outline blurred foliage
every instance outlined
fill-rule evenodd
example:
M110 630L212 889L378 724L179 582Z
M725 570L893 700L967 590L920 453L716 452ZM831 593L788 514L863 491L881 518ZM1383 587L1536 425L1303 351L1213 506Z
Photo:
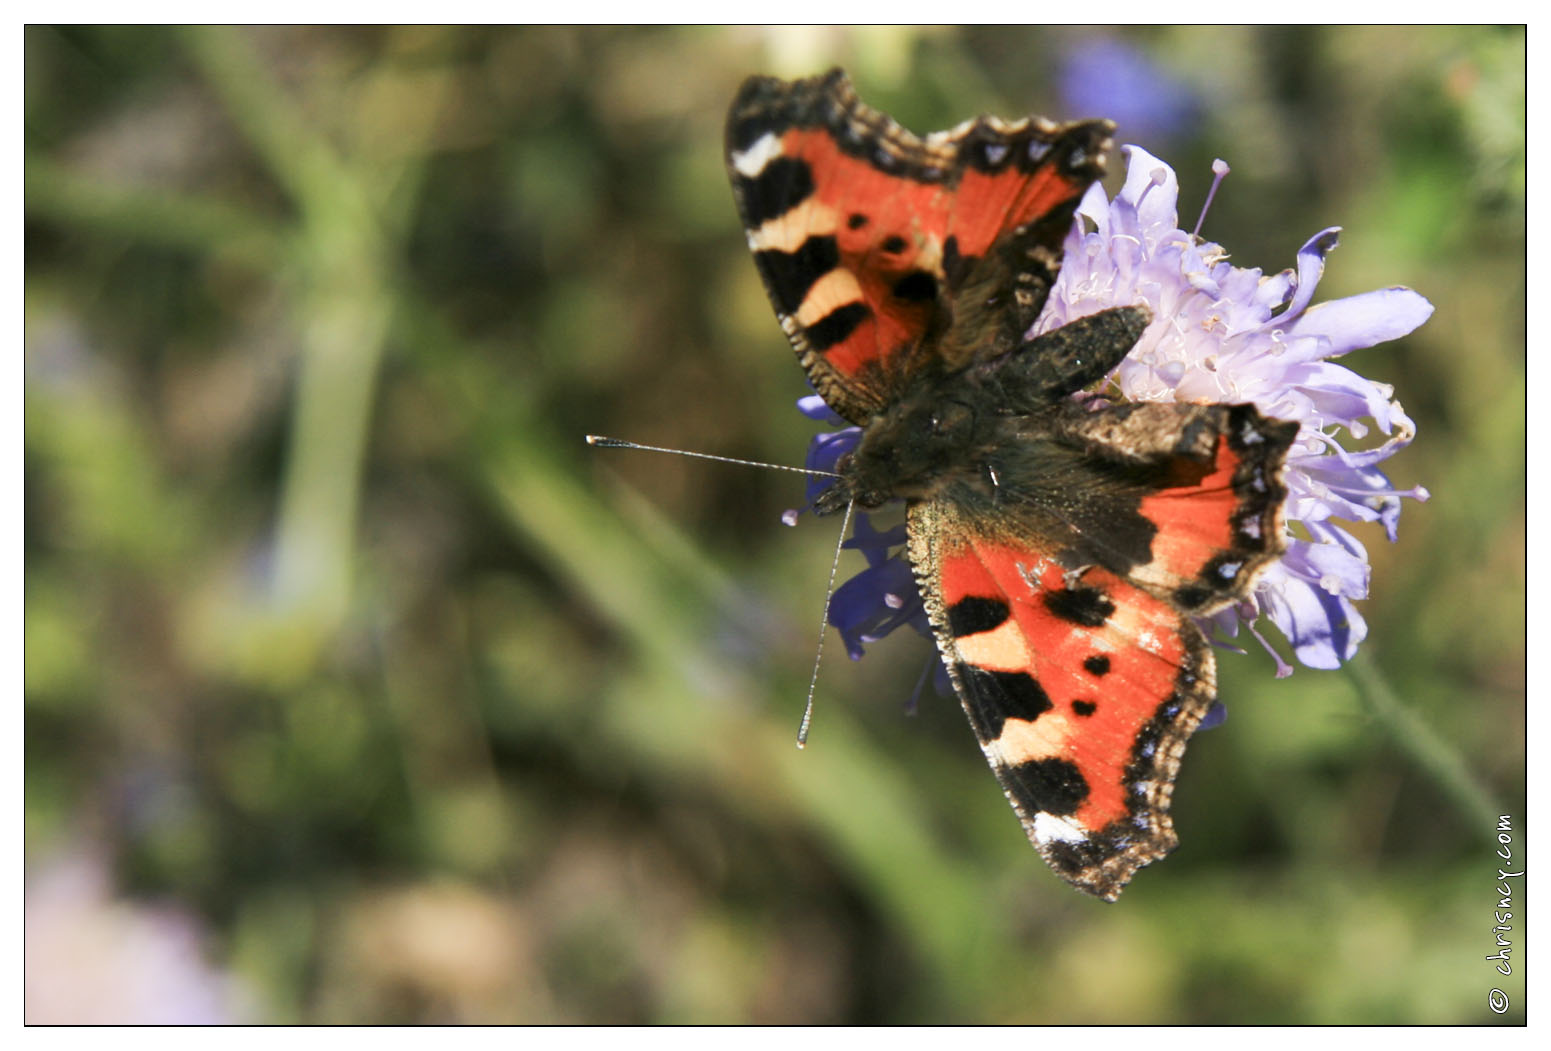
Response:
M826 662L810 748L792 748L834 526L781 529L778 512L802 499L787 475L583 447L585 432L794 463L812 430L791 407L804 388L750 265L722 172L720 121L743 75L848 66L866 99L922 132L983 112L1074 117L1057 90L1057 57L1099 34L1085 29L30 29L26 33L26 843L31 867L83 848L110 857L116 894L197 916L205 957L248 989L253 1017L279 1021L894 1022L1483 1022L1494 983L1522 1012L1522 985L1491 970L1495 861L1481 807L1524 821L1524 40L1522 29L1147 29L1120 34L1199 102L1189 126L1129 134L1180 170L1185 223L1204 198L1214 155L1234 165L1203 231L1245 265L1280 270L1317 228L1345 226L1321 298L1405 283L1438 307L1419 333L1346 362L1396 386L1421 435L1390 467L1397 484L1429 486L1433 500L1406 508L1398 545L1366 532L1375 567L1362 674L1307 671L1277 682L1263 653L1220 660L1229 724L1194 741L1175 796L1182 847L1109 906L1071 892L1029 850L952 699L923 698L917 718L901 714L930 649L920 639L892 638L863 663Z

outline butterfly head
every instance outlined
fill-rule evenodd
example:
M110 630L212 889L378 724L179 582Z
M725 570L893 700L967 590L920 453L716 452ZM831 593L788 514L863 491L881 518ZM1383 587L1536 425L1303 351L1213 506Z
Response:
M905 397L868 422L855 449L837 463L838 481L816 499L815 510L821 514L837 512L852 500L869 509L896 499L912 501L936 497L948 483L989 476L976 466L982 458L979 452L993 448L1005 421L967 384L962 382L925 390L917 397Z

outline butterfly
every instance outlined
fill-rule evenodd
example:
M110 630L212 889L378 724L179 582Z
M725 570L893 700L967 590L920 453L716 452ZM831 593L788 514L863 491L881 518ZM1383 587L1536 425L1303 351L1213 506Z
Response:
M1029 338L1061 267L1062 246L1084 193L1103 175L1114 126L1103 119L1057 124L1034 116L1010 123L988 115L921 138L861 102L841 69L808 79L749 78L728 111L725 158L747 239L779 321L814 389L837 415L862 429L857 447L836 466L839 477L814 503L820 514L902 500L907 508L908 557L943 660L978 742L1031 842L1054 871L1081 890L1113 902L1137 869L1167 854L1177 843L1168 809L1184 746L1216 698L1214 658L1197 620L1244 598L1258 573L1284 551L1282 466L1298 428L1243 404L1128 403L1106 399L1099 388L1153 321L1145 305L1110 308Z

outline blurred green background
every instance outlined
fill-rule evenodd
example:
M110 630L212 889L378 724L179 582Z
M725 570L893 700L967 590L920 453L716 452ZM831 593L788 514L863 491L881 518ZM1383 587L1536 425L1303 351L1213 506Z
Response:
M1494 984L1522 1016L1522 980L1492 970L1496 814L1524 823L1524 34L1522 29L538 29L31 29L26 32L26 827L29 1018L596 1022L1485 1022ZM791 476L583 446L584 432L797 464L813 429L791 406L806 391L751 265L721 168L724 107L748 73L810 74L843 63L865 99L921 133L982 113L1104 116L1180 171L1182 225L1193 226L1217 155L1234 166L1202 231L1245 265L1280 271L1316 229L1344 225L1320 299L1404 283L1438 307L1418 333L1344 362L1395 387L1420 437L1386 466L1398 486L1427 485L1434 499L1405 508L1398 545L1360 529L1374 560L1369 639L1356 668L1276 679L1264 653L1219 659L1228 724L1193 741L1174 798L1182 845L1108 906L1066 888L1029 849L952 698L903 709L930 651L920 638L891 637L854 666L831 644L808 751L793 748L836 524L780 525L802 488Z

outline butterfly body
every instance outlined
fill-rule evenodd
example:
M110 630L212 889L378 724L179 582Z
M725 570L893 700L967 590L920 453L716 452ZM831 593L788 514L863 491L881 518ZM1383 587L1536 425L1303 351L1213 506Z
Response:
M1083 455L1061 439L1084 413L1068 396L1111 371L1148 323L1148 312L1142 308L1123 308L1067 326L1050 335L1025 342L1012 353L947 374L935 369L923 370L896 400L865 422L857 449L839 464L840 481L820 495L816 508L819 514L834 513L853 499L866 508L877 507L891 500L949 499L964 505L989 508L1013 502L1047 502L1070 485L1083 468L1073 457Z
M1101 175L1112 126L1101 120L1058 125L1035 118L1010 123L987 117L920 139L859 102L842 72L795 82L752 78L728 115L727 163L750 244L778 317L813 385L836 413L863 429L856 448L836 466L840 477L814 504L819 513L902 500L906 503L911 566L945 663L978 741L1030 839L1057 873L1091 894L1113 901L1133 872L1175 846L1168 806L1184 745L1215 697L1215 661L1196 620L1244 596L1259 571L1282 552L1282 463L1298 427L1264 417L1253 406L1108 402L1095 388L1125 357L1153 319L1145 305L1114 307L1029 338L1059 271L1062 245L1083 192Z

